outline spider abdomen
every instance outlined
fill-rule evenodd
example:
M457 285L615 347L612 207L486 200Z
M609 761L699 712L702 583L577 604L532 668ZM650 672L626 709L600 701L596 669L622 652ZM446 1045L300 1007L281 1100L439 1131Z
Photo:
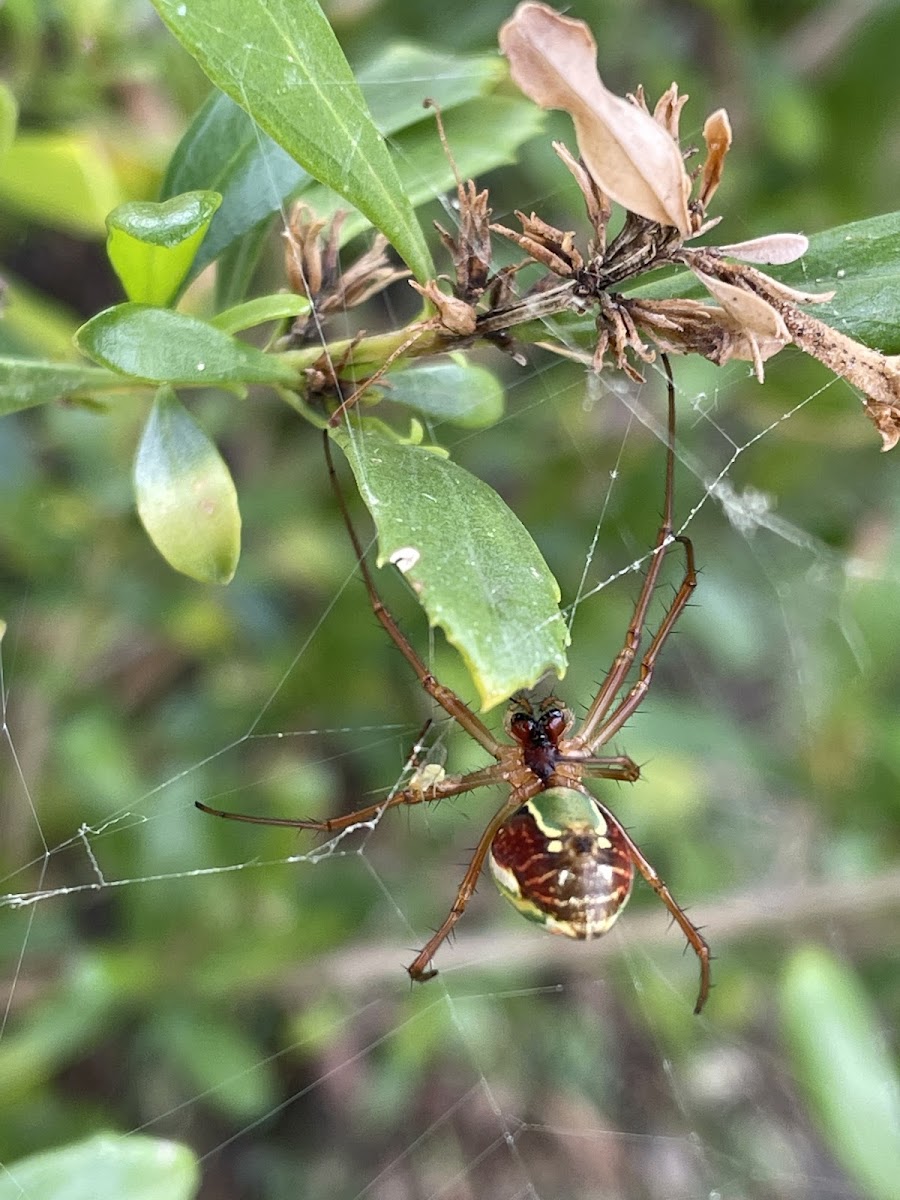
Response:
M629 897L633 879L633 864L618 824L589 795L573 788L555 787L544 790L525 803L503 823L492 841L489 858L491 871L500 891L524 917L539 923L552 932L579 939L598 937L610 928Z

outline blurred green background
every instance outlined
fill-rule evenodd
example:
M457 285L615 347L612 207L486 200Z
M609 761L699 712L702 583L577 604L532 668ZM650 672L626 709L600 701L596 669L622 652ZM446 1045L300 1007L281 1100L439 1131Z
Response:
M429 709L405 664L372 619L325 478L318 435L268 394L199 396L191 408L225 453L241 493L245 550L234 583L216 591L175 575L153 551L134 514L130 464L149 401L130 398L97 412L57 405L0 422L0 605L5 723L0 808L0 1164L110 1128L177 1138L205 1156L202 1197L440 1197L780 1200L887 1197L898 1150L889 1135L900 991L898 968L900 752L900 477L849 388L790 348L768 365L763 388L738 366L677 361L680 458L675 499L703 566L696 602L665 649L650 697L619 742L644 767L645 781L603 793L713 944L716 988L702 1019L692 1017L697 968L657 900L641 884L616 931L596 946L570 945L525 925L484 881L433 984L410 992L403 966L444 916L471 848L499 797L481 795L388 817L322 859L289 831L230 825L199 814L192 801L266 814L323 815L352 809L390 788ZM736 138L716 205L722 243L784 229L813 232L896 208L900 189L900 8L894 3L609 2L571 6L593 25L608 86L657 94L674 79L692 96L681 127L689 143L713 107L728 108ZM21 135L40 170L0 171L0 254L9 296L1 352L62 358L80 321L121 298L103 250L105 211L124 198L153 198L168 158L209 85L143 3L15 1L0 11L0 63L21 108ZM631 412L661 417L665 396L657 373L640 392L609 373L587 386L582 369L534 351L525 367L479 351L508 387L507 417L490 430L432 429L457 460L498 489L532 532L570 603L620 571L624 576L577 605L565 698L580 711L620 645L640 580L627 568L653 542L662 499L663 445ZM400 38L460 52L491 51L510 3L445 6L343 0L325 6L354 67ZM572 137L563 115L552 113L517 165L488 178L496 220L510 225L516 207L583 232L583 215L549 140ZM472 697L462 667L394 578L383 578L384 596L442 680ZM437 722L434 753L458 771L478 763L473 747ZM371 331L412 310L403 284L361 322ZM279 287L277 237L267 281ZM20 908L15 895L57 893ZM863 1115L848 1125L842 1096ZM421 216L449 219L437 201Z

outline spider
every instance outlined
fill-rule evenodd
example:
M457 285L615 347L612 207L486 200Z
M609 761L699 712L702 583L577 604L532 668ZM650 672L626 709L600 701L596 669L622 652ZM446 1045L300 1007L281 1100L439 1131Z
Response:
M658 655L697 584L692 542L672 531L675 421L674 387L669 361L662 355L668 380L668 435L663 518L623 644L583 720L575 729L572 713L553 696L539 701L527 692L513 696L503 724L510 741L499 740L461 698L435 678L400 629L377 592L337 478L326 432L325 451L329 474L374 613L418 677L423 688L495 761L490 765L461 776L445 776L414 784L384 800L343 816L320 821L259 816L218 810L197 802L196 806L210 815L258 824L285 826L331 834L379 817L387 808L433 802L496 784L507 784L510 793L482 833L447 917L407 969L413 981L425 981L438 974L431 961L466 909L486 859L500 891L522 915L552 932L578 939L599 937L611 927L631 894L635 866L668 909L700 961L700 987L694 1011L700 1013L710 989L709 947L646 857L607 806L586 790L584 779L607 779L635 783L641 771L628 755L597 755L641 705L650 685ZM628 674L638 655L649 606L668 547L678 542L686 558L683 578L641 660L635 682L625 691Z

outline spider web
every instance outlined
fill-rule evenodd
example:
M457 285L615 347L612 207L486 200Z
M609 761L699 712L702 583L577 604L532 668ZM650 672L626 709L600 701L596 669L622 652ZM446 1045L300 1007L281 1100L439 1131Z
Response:
M127 784L113 759L81 777L108 785L98 797L64 775L96 728L78 723L82 687L117 690L105 656L127 657L122 636L62 656L73 677L58 715L34 713L53 654L39 645L45 599L36 589L12 617L0 654L8 845L18 866L0 884L5 963L0 1049L11 1062L41 1030L44 1010L108 998L74 1065L53 1046L32 1058L37 1075L79 1070L99 1121L186 1140L203 1153L206 1195L508 1198L857 1197L818 1139L778 1051L766 981L798 928L848 941L897 880L862 890L821 879L808 863L820 835L809 807L810 774L787 772L812 753L832 679L819 678L822 639L855 687L871 675L878 652L853 596L854 582L898 583L877 514L866 524L867 497L854 494L859 536L850 552L830 546L806 494L815 487L766 464L835 382L805 385L800 401L789 400L798 364L787 351L760 392L745 370L679 362L677 526L694 537L703 569L696 604L664 651L658 684L620 742L644 767L645 782L607 798L714 943L718 989L701 1019L691 1016L697 969L654 897L639 893L610 936L584 947L527 927L484 885L429 986L411 991L402 968L448 908L468 850L498 799L475 796L378 819L317 844L284 831L217 824L195 812L192 801L248 811L323 814L402 787L426 706L370 616L344 543L303 617L247 683L204 673L201 686L228 692L221 722L161 753L160 736L177 734L186 711L179 697L150 730L130 721ZM584 707L620 644L662 505L664 389L651 371L642 390L606 371L598 380L538 354L510 380L508 415L493 430L439 433L455 458L482 474L485 461L508 462L513 437L517 478L538 482L549 438L577 482L536 485L536 498L501 477L564 585L573 638L571 671L561 691ZM142 1027L139 1049L123 1065L125 1088L91 1076L92 1053L131 989ZM377 580L439 678L470 697L463 669L391 580ZM334 648L345 638L371 667L371 683L337 723L345 685L326 676ZM419 756L465 771L473 749L436 713ZM112 594L123 563L109 562L92 592ZM129 965L128 942L141 931L152 951ZM758 762L755 750L772 738L787 748ZM712 842L722 862L714 872L697 843ZM82 582L54 580L78 605ZM82 950L67 956L67 933L82 930ZM156 965L157 986L142 988L139 976ZM329 555L343 536L330 517ZM34 1101L23 1101L18 1120L34 1119ZM144 620L136 603L125 628Z

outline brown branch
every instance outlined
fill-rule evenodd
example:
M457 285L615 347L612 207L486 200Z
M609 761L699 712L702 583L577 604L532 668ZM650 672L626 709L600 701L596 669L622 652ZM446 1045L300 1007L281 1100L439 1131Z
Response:
M778 938L789 943L804 937L821 937L826 929L866 946L865 932L875 918L896 918L900 911L900 868L864 880L820 881L779 888L777 883L691 907L691 920L704 928L713 949L720 957L727 944L757 937ZM511 924L508 930L472 934L463 932L454 948L446 952L440 966L446 978L455 967L498 973L559 967L573 973L596 975L598 961L613 959L633 949L654 950L668 946L680 950L681 944L663 914L650 909L642 913L628 912L619 924L620 936L601 939L588 945L550 936L529 936L528 930ZM348 990L365 990L394 980L402 987L409 987L402 968L402 949L394 940L377 944L358 943L286 972L276 988L283 1001L293 1004L324 984Z
M780 888L776 883L691 907L691 920L704 927L714 951L721 959L728 944L760 937L791 943L810 936L852 943L859 951L875 953L891 939L900 910L900 867L863 880L815 881ZM588 945L538 933L514 922L501 932L463 933L455 948L447 951L440 965L445 980L454 968L502 973L552 968L595 977L599 964L637 949L646 951L681 947L664 914L654 908L643 912L628 911L620 923L618 936L601 939ZM277 980L265 979L235 990L247 995L264 993L292 1005L325 987L364 991L392 983L406 991L409 986L402 962L404 947L395 939L373 943L355 943L279 973ZM32 969L0 980L0 1009L14 1012L30 1008L58 989L64 959L48 956ZM496 900L487 886L483 887L490 900Z

